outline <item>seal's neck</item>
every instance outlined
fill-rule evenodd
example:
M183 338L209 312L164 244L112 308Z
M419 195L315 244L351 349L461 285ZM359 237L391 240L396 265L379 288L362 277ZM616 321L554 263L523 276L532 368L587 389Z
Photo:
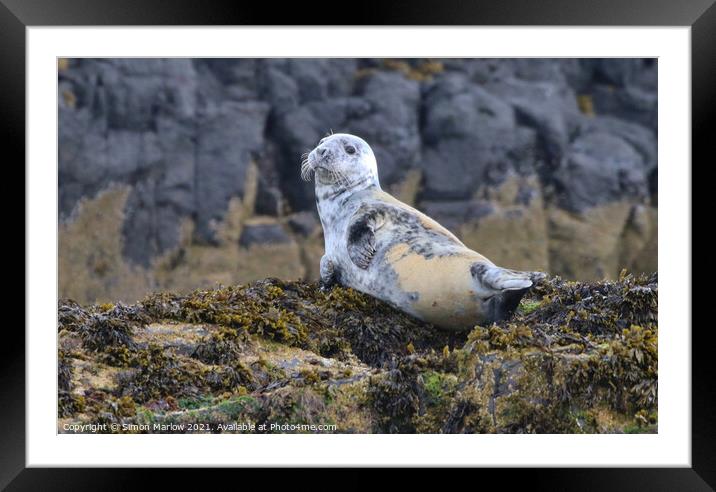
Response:
M377 177L370 175L365 175L361 177L343 184L330 183L326 183L316 180L315 190L317 201L320 202L331 201L347 197L357 192L372 188L380 190L380 185Z

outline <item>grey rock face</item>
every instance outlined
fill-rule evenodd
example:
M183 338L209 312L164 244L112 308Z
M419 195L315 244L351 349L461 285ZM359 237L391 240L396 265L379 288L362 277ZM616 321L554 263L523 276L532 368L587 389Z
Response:
M288 224L293 232L302 236L308 236L314 232L318 228L320 224L316 217L313 213L306 211L291 215L288 219Z
M112 183L126 183L134 186L126 206L124 253L130 259L145 266L154 256L177 244L180 219L191 216L197 223L196 232L199 239L210 242L215 238L211 222L222 219L231 196L242 196L247 168L253 157L263 148L265 128L270 107L266 102L256 100L236 101L229 97L222 82L238 86L255 63L247 60L247 68L240 63L219 69L207 60L120 60L73 60L77 67L59 75L62 81L61 89L75 95L75 104L60 106L59 172L60 176L60 218L66 217L80 198L92 195Z
M581 136L572 143L569 149L567 158L554 177L554 182L558 187L558 202L563 208L574 211L583 211L589 207L629 197L631 199L645 197L648 193L648 186L643 159L636 150L622 139L607 133L594 132Z
M421 209L429 216L433 218L449 229L455 231L459 226L467 221L481 218L489 215L494 211L494 207L488 202L484 200L457 200L453 201L425 201L421 203Z
M393 72L379 72L365 79L339 84L334 81L336 97L324 99L316 97L317 88L313 86L313 91L304 88L302 97L298 87L294 88L299 94L279 100L302 100L308 97L305 103L298 105L287 103L275 109L271 137L279 141L283 151L279 167L289 204L296 210L305 210L314 207L313 186L296 180L296 172L301 154L313 148L318 140L331 131L354 133L360 135L370 143L380 164L381 179L383 183L390 184L398 179L417 161L420 151L418 124L420 96L419 84ZM345 88L353 84L353 94L349 95ZM351 81L356 74L349 74Z
M575 92L567 84L551 81L528 81L512 78L504 81L490 83L487 87L494 94L508 102L514 110L516 118L520 124L534 129L539 136L539 143L542 157L550 162L557 162L562 158L570 140L570 136L580 116L577 106Z
M517 136L515 115L510 105L489 93L480 86L470 83L464 75L450 73L438 79L426 92L422 132L425 144L424 155L420 165L425 173L425 199L467 199L481 182L499 179L507 170L510 165L509 150L517 147L516 142Z
M210 225L212 220L220 220L231 196L243 196L247 168L252 158L252 153L260 152L263 142L263 131L269 108L266 103L255 101L248 102L228 102L200 116L198 125L196 149L195 193L197 206L196 214L199 235L210 240L212 236Z
M656 129L657 99L656 60L608 59L506 59L444 60L428 77L420 72L422 60L408 60L399 66L366 59L76 59L59 72L59 220L67 220L80 199L93 196L113 183L132 185L123 223L125 257L145 266L157 255L178 244L180 222L187 217L195 221L195 240L210 243L216 240L213 224L223 219L231 198L243 199L252 162L259 171L254 213L275 216L294 213L315 214L313 186L299 179L300 156L330 131L357 133L371 144L378 160L384 188L401 182L411 169L420 168L422 176L417 205L449 227L489 212L490 202L476 196L478 190L500 185L511 174L539 176L545 199L566 210L578 211L619 200L656 203ZM265 238L282 239L272 232L246 230L241 241L260 242ZM308 218L295 215L295 231L311 228Z
M244 227L239 240L239 244L244 247L249 247L256 244L281 244L291 242L291 239L279 224L270 223L266 224L248 224Z
M585 71L582 83L582 88L593 95L595 111L600 114L609 114L625 120L636 122L649 128L653 131L657 132L657 59L618 59L594 59L581 61Z

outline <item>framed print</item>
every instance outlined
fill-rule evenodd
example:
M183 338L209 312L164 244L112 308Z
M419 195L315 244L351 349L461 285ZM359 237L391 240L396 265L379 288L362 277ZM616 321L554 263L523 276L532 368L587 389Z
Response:
M245 11L153 3L130 9L127 2L2 2L3 106L11 138L6 144L26 161L26 333L4 347L2 483L13 489L53 488L59 472L70 482L93 477L109 482L117 467L391 466L531 467L540 480L590 487L708 490L714 483L713 423L707 401L713 390L706 364L707 334L691 327L691 162L704 159L713 104L716 7L707 1L677 6L623 6L605 2L506 9L508 3L426 7L361 9L347 26L251 7Z

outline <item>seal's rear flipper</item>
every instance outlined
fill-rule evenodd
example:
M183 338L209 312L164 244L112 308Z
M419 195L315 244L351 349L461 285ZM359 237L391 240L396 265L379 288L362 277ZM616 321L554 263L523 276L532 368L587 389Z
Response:
M498 295L493 298L494 308L493 314L494 318L493 321L497 321L505 319L513 315L522 298L530 289L529 287L519 290L509 290Z
M479 283L482 289L495 292L485 302L486 314L491 322L506 319L513 314L523 296L529 291L531 287L539 282L546 276L542 272L525 272L506 269L487 263L475 263L471 268L471 274Z
M471 270L472 276L476 279L483 289L493 291L497 294L507 291L526 289L532 286L531 272L524 272L511 270L503 268L487 263L478 262L472 265Z

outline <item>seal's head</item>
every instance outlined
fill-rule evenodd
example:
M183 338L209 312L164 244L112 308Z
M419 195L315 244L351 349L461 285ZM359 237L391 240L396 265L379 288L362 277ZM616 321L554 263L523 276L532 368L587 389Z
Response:
M342 186L349 187L357 183L372 182L378 183L378 176L376 159L370 146L362 139L356 136L348 134L332 134L322 139L316 148L312 150L302 164L301 175L304 180L310 180L315 173L317 185Z

